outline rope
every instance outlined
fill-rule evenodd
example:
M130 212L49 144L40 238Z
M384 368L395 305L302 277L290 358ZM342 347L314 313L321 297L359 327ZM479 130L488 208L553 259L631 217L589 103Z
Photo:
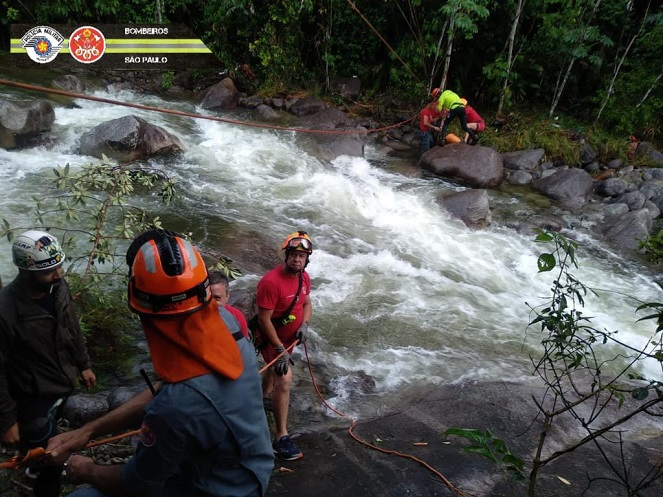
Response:
M14 456L6 461L0 463L0 469L15 469L20 467L32 459L39 458L50 453L46 451L43 447L37 447L29 450L26 454ZM132 431L93 442L88 443L84 448L88 449L103 445L119 440L135 436L140 434L141 430L137 429Z
M313 386L318 396L326 407L342 418L348 419L351 423L348 433L357 442L367 447L389 455L393 455L411 460L423 466L441 479L444 484L458 497L466 497L468 496L455 486L440 472L424 461L410 454L407 454L394 450L385 449L372 444L358 437L354 432L356 425L355 420L340 412L328 404L326 400L321 393L318 387L312 372L311 364L306 344L304 344L304 349Z
M415 119L418 114L396 124L368 130L362 130L358 129L350 130L341 130L307 129L255 123L231 119L212 116L206 116L198 114L152 106L137 104L110 99L75 93L63 90L56 89L16 82L4 79L0 79L0 85L10 86L27 90L59 95L68 97L133 108L143 110L192 118L201 119L237 125L276 130L315 134L339 135L350 134L364 134L375 133L399 127Z

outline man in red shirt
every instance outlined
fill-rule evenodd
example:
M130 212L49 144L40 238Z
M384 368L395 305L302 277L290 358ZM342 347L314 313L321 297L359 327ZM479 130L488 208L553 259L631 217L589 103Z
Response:
M437 110L437 102L432 102L422 110L420 114L420 155L423 155L427 151L436 143L432 132L433 130L440 131L440 127L433 124L441 117L441 112Z
M260 351L265 361L269 363L278 357L274 365L266 371L263 380L263 397L267 397L271 394L272 406L275 422L275 439L272 445L274 453L284 460L296 460L302 458L303 454L290 439L287 428L287 421L292 380L292 370L289 365L295 365L287 349L295 342L304 343L307 337L308 325L312 315L312 307L310 297L310 278L305 269L313 250L312 242L305 231L298 231L288 235L281 248L285 251L285 261L267 273L258 283L256 300L260 327L261 340L264 345Z

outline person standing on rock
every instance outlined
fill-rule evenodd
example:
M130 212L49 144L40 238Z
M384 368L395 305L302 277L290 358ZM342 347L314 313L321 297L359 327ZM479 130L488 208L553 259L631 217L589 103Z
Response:
M270 363L278 357L274 365L266 371L263 377L263 398L270 398L275 421L275 439L272 445L274 453L283 460L294 460L301 459L303 455L290 438L287 428L291 386L293 377L292 369L289 365L295 365L288 350L295 342L304 343L307 338L308 329L312 314L312 306L310 296L310 276L305 270L309 262L309 258L313 251L313 244L306 231L296 231L288 236L281 247L285 252L284 262L264 275L258 284L256 299L260 329L257 343L263 343L259 348L266 363Z
M58 240L44 231L29 230L16 237L12 245L12 258L19 271L18 276L8 285L0 290L0 431L3 444L16 445L23 451L37 447L45 447L50 437L58 433L57 420L66 400L80 381L89 389L96 385L96 377L90 366L89 356L76 314L68 286L63 277L62 266L65 260L65 254ZM32 485L36 497L56 497L60 495L61 466L30 470L36 477Z
M116 409L78 429L54 437L46 447L53 462L65 460L66 475L77 483L88 483L93 487L80 487L69 497L93 497L121 495L239 497L263 497L266 492L274 461L267 422L260 395L261 388L254 348L244 337L237 322L225 308L219 308L212 296L205 264L198 250L179 234L162 230L151 230L135 238L127 252L127 263L130 268L128 294L129 308L139 315L155 370L161 381L154 395L148 389ZM133 457L123 465L98 465L90 458L70 453L84 449L90 439L141 424L140 442Z
M441 114L437 109L436 102L432 102L422 110L420 114L420 121L419 125L420 129L420 156L429 150L435 143L433 131L441 131L441 128L435 125L435 122L439 120Z
M476 144L477 138L473 130L468 127L467 122L467 117L465 105L459 96L450 90L446 90L440 93L440 88L435 88L432 92L432 96L437 99L437 110L440 112L446 112L446 116L443 122L442 130L441 134L444 139L446 132L449 125L453 119L458 118L462 129L470 136L469 144Z

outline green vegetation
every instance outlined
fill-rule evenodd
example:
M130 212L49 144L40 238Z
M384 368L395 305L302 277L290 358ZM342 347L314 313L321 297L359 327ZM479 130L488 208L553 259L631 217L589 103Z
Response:
M391 2L336 0L274 1L260 4L250 0L176 0L162 4L144 0L93 0L89 2L57 0L45 3L34 0L5 0L0 6L0 50L9 51L9 23L43 24L56 23L183 23L190 27L237 76L245 63L255 75L239 81L262 94L286 94L303 89L310 92L321 86L329 94L331 77L356 75L362 80L364 99L386 94L417 109L427 100L431 87L448 87L464 95L480 113L506 117L513 113L528 115L538 106L549 120L569 114L585 128L603 128L624 140L632 133L642 140L661 142L663 106L663 70L659 61L663 48L663 7L660 2L609 0L576 1L566 0L509 0L497 3L486 0L398 0ZM525 136L520 139L525 144L532 140Z

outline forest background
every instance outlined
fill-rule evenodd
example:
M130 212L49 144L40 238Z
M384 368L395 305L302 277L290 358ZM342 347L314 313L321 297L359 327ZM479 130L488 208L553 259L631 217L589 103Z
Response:
M268 95L288 94L300 89L325 94L333 77L360 77L362 84L360 103L368 104L379 95L392 95L396 101L418 107L427 100L432 87L450 88L468 99L483 115L501 117L516 113L538 116L542 119L571 119L574 127L588 133L606 134L625 140L631 135L661 144L663 104L663 2L659 0L415 0L353 1L347 0L155 0L2 0L0 7L0 51L9 52L9 25L13 23L43 24L68 23L185 23L231 71L247 63L255 77L234 71L241 90Z

